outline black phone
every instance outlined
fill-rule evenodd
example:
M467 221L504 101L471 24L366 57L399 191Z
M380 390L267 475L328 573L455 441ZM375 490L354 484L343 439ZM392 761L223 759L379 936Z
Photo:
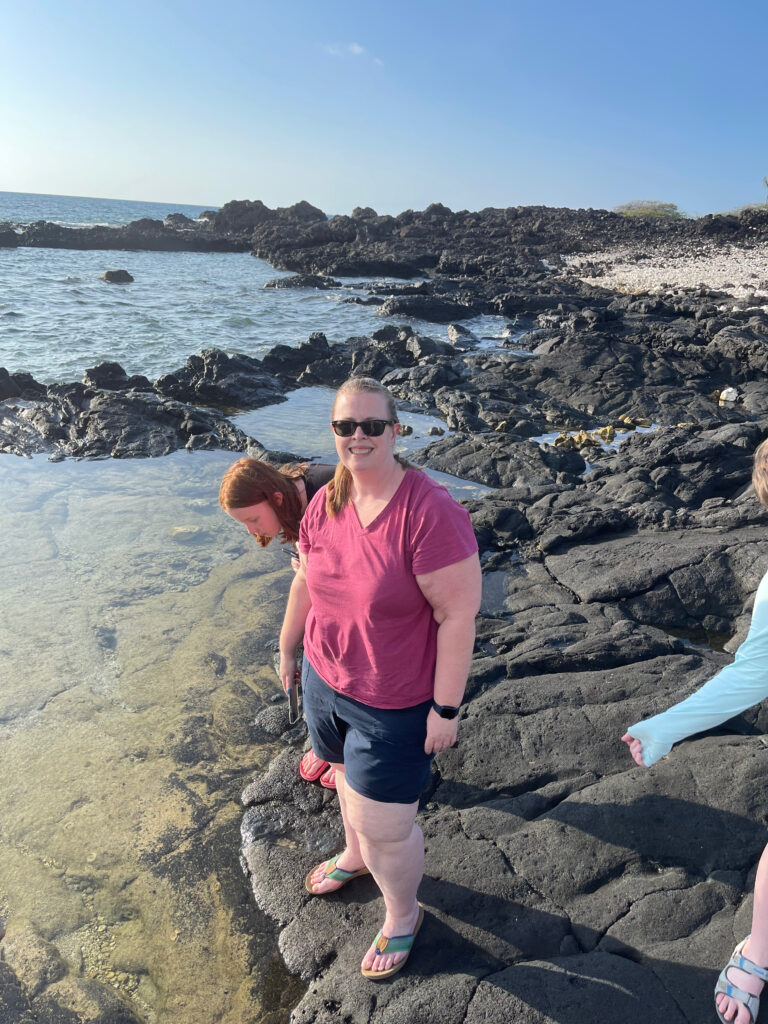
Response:
M295 724L300 719L299 706L299 684L295 683L287 692L287 696L289 704L289 724Z

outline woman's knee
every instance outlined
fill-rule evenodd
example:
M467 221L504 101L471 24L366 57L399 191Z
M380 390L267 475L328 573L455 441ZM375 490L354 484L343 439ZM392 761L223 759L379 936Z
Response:
M405 805L375 801L360 795L347 786L346 791L346 811L350 824L361 839L370 843L389 843L406 841L414 830L418 803Z

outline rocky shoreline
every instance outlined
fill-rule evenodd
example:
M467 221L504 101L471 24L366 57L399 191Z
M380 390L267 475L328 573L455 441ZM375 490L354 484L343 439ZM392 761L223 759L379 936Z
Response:
M277 346L261 360L209 350L156 382L129 377L116 363L94 367L80 383L44 387L25 374L0 372L0 451L19 454L149 456L183 447L265 451L227 420L232 411L277 402L295 386L337 384L353 371L382 378L405 406L438 413L454 433L422 449L417 462L496 488L491 495L467 502L481 547L486 592L458 747L437 757L421 818L427 841L427 869L421 896L428 913L407 972L375 990L359 976L358 963L377 928L380 909L372 883L364 879L328 900L311 899L302 888L306 870L340 843L333 794L300 782L295 764L306 737L301 725L290 729L280 705L258 715L256 732L284 749L243 792L242 857L258 905L280 928L280 951L287 968L308 986L291 1018L298 1024L445 1022L690 1022L711 1019L713 980L749 921L749 892L768 814L764 710L751 711L715 734L689 742L651 770L635 768L618 738L628 724L676 702L725 664L746 632L752 595L768 564L768 516L750 493L751 452L768 433L768 310L766 306L768 212L640 225L604 211L516 210L455 214L440 206L387 219L368 209L330 220L307 204L276 212L256 204L229 204L210 220L221 236L246 238L254 253L321 286L329 276L387 275L362 289L389 321L371 336L333 345L317 334L298 349ZM481 312L509 317L509 335L490 349L460 325ZM414 333L407 317L452 324L450 345ZM719 401L725 388L736 388L736 401Z

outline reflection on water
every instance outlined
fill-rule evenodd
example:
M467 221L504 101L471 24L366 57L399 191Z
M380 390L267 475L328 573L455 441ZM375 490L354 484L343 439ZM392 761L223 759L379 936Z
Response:
M714 632L701 628L697 629L689 628L675 627L653 623L654 627L662 629L667 634L689 641L692 645L722 652L726 652L726 646L732 638L732 634L724 632Z
M278 685L263 646L277 631L291 574L279 552L261 549L217 507L218 484L232 453L182 453L156 460L51 463L5 457L0 464L0 563L2 567L0 676L0 915L11 928L23 921L58 948L74 973L98 979L121 992L145 1020L182 1024L257 1020L296 990L277 971L272 930L253 904L238 864L240 792L252 771L267 762L272 750L254 745L251 720Z

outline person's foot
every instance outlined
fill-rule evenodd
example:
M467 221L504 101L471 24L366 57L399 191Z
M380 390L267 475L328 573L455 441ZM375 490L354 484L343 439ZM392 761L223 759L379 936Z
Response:
M377 950L378 941L374 941L362 961L361 968L364 972L369 971L379 973L388 971L407 958L410 953L410 948L392 953L385 950L380 954ZM409 936L416 933L422 914L419 904L415 902L413 912L405 918L397 918L387 915L381 929L381 935L386 938Z
M299 769L299 773L304 780L312 782L320 778L330 767L328 762L320 758L311 749L305 753L300 762Z
M339 889L359 873L367 874L368 870L359 857L356 862L346 849L335 857L318 864L309 874L306 879L306 888L315 895L331 893ZM337 878L330 877L334 871L341 872L349 877Z
M744 1003L733 996L729 996L723 993L718 993L715 1000L718 1010L724 1019L731 1024L753 1024L751 1015ZM737 987L754 996L760 996L764 986L765 982L755 975L744 971L734 966L729 966L726 970L726 979L728 983ZM750 948L750 937L747 938L737 946L735 952L750 960L754 960Z

